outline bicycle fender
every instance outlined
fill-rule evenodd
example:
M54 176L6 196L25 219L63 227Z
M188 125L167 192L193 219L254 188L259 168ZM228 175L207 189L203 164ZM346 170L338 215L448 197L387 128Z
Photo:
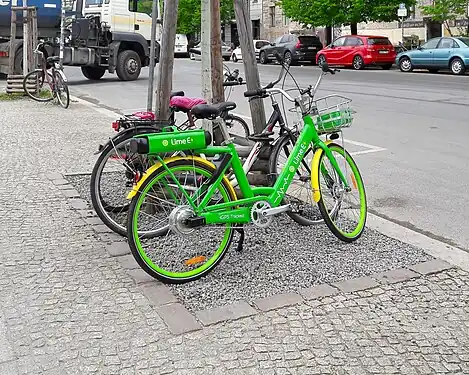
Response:
M136 194L140 189L143 184L154 171L161 167L161 162L157 162L149 168L138 182L128 194L127 199L131 200ZM164 159L166 164L167 163L177 160L196 160L202 164L214 169L217 167L211 162L201 157L195 156L189 157L185 157L175 156ZM237 200L237 196L235 190L229 182L225 175L224 179L227 179L227 186L230 186L228 194L235 199L233 200Z
M67 82L67 78L62 70L56 70L56 72L60 75L62 79L65 83Z
M319 183L319 173L320 165L319 165L321 157L324 152L323 148L319 148L315 153L313 157L311 169L311 182L313 193L313 198L316 203L318 203L321 198L321 193ZM326 141L325 144L328 145L333 142L331 141Z

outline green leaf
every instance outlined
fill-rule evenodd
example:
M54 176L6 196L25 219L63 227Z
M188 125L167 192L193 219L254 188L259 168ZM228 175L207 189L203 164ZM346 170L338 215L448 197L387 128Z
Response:
M315 27L357 23L364 22L389 22L398 19L397 12L400 3L405 3L408 8L417 2L413 0L317 0L281 0L281 5L287 17L304 25L311 25Z

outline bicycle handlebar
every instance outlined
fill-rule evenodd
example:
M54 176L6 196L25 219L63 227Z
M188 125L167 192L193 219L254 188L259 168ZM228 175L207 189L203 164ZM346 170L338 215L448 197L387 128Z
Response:
M283 95L288 101L294 102L297 100L301 100L301 97L306 94L313 98L318 88L323 76L328 73L333 74L341 71L338 69L330 69L326 61L320 66L322 71L317 80L314 86L309 85L308 89L300 90L300 97L296 99L292 97L286 92L282 89L274 88L275 84L277 84L280 80L282 75L281 73L278 80L270 83L266 86L260 89L247 91L243 93L245 97L258 97L262 98L269 94L274 94L279 93ZM281 57L277 51L276 52L277 58Z

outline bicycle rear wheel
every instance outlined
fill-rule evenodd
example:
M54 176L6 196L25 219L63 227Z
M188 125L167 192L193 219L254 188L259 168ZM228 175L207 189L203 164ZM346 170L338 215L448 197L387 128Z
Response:
M23 88L27 95L32 99L39 102L48 102L54 99L54 94L53 90L48 82L53 82L53 77L51 73L47 71L48 78L47 80L43 70L36 70L29 73L24 77L23 82Z
M341 146L331 142L328 147L337 161L339 167L346 178L349 189L347 190L344 185L337 172L326 155L322 150L318 151L322 153L320 158L317 172L319 176L319 187L321 195L318 205L325 222L328 227L336 237L345 242L352 242L358 239L362 235L365 228L367 212L367 204L364 184L361 175L357 166L351 155Z
M188 157L175 159L166 164L167 169L162 166L154 171L143 184L132 200L128 213L127 236L133 256L145 272L165 283L186 283L207 275L222 260L232 241L233 229L231 224L210 225L193 228L187 225L187 219L195 215L185 195L192 196L199 192L197 201L204 196L208 182L215 173L216 167L212 164L201 159ZM236 200L236 196L232 187L227 179L224 177L208 205ZM159 235L159 229L164 222L170 228L165 236ZM168 170L174 175L182 188L178 187Z
M54 73L55 88L58 101L60 105L64 108L68 108L70 100L69 90L67 85L65 76L62 71L56 70Z

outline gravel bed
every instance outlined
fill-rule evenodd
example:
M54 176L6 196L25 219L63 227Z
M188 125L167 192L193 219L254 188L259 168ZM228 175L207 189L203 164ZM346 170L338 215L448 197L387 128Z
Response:
M310 227L299 226L284 214L275 218L271 226L265 229L247 225L245 232L246 236L242 253L236 251L239 236L236 232L231 248L218 266L207 276L194 282L181 285L171 285L170 289L185 305L191 311L195 311L222 306L242 300L250 302L256 299L287 292L296 292L303 288L325 283L330 283L408 266L420 262L433 259L422 250L388 237L368 228L359 240L351 244L343 243L334 236L325 225ZM83 198L89 201L89 176L67 176L68 180L72 183Z

